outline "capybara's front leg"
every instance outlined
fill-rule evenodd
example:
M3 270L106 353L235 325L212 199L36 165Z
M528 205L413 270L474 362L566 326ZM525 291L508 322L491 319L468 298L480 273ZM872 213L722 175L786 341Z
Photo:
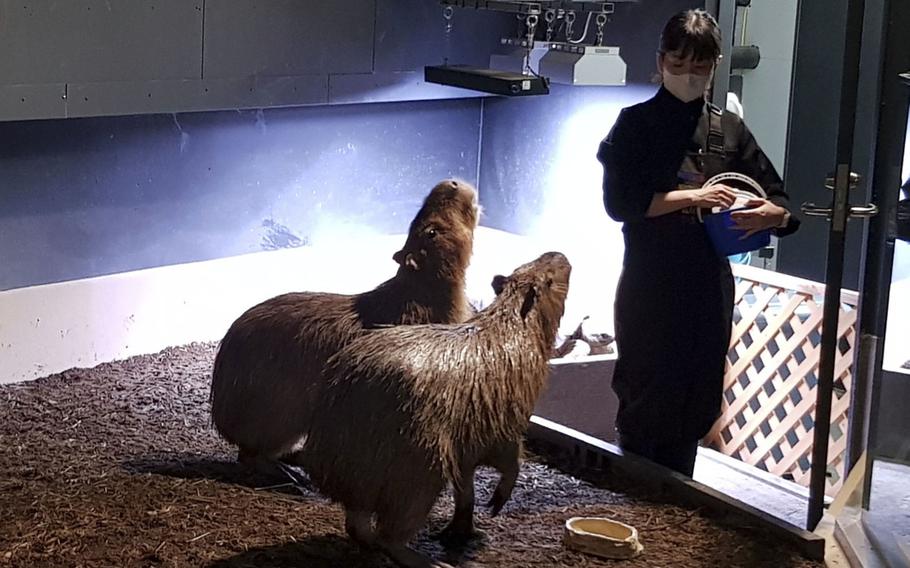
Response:
M500 472L500 479L487 505L490 509L490 516L496 516L510 498L516 484L520 469L522 446L520 441L513 441L498 445L485 459L484 463L493 467Z
M456 545L465 543L476 535L473 523L473 517L475 500L474 477L474 466L472 465L460 472L458 481L454 485L454 502L455 508L453 516L449 524L438 536L439 540L447 544Z
M448 564L435 560L410 548L407 544L425 523L439 490L434 488L436 490L423 492L417 491L411 495L409 501L400 501L409 497L399 492L396 497L399 502L388 504L376 513L376 545L398 565L407 568L453 568Z

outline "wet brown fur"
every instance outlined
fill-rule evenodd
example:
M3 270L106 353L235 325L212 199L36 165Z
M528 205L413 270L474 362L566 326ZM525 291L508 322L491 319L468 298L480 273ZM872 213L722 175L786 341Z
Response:
M325 360L366 329L391 324L448 323L466 321L473 313L465 294L465 273L473 250L473 234L479 215L476 190L464 182L448 180L440 183L432 189L412 223L404 247L392 257L400 266L396 275L373 290L357 295L303 292L280 295L252 307L235 321L221 342L214 364L210 399L213 423L220 435L240 448L240 455L248 459L274 460L290 452L301 443L312 410L318 405Z
M376 543L403 566L433 566L433 562L405 546L424 523L432 506L447 481L461 487L477 466L499 452L516 452L548 373L548 359L564 307L570 269L568 261L560 253L549 253L517 269L506 281L500 281L502 292L488 308L463 324L406 326L368 332L349 344L326 363L327 390L304 449L289 458L309 471L312 481L323 492L346 507L348 532L362 543ZM370 523L375 514L376 533Z

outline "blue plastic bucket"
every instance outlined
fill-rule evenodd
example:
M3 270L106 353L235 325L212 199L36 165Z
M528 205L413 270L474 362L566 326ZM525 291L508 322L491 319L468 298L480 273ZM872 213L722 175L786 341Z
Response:
M729 256L759 249L770 245L771 229L761 230L746 238L742 238L746 231L736 228L731 213L741 209L728 210L703 216L703 222L712 243L720 256Z

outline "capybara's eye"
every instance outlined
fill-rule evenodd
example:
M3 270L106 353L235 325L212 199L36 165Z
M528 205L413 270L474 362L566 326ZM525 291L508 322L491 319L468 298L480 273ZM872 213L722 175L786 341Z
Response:
M425 234L430 238L435 238L437 235L437 231L434 227L430 227L426 229Z

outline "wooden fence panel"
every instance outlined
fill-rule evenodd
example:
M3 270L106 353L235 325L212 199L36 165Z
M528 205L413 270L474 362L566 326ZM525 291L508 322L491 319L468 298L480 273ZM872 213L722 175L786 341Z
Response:
M813 422L821 340L824 285L744 265L733 265L733 271L737 281L732 335L728 358L722 414L705 440L706 445L749 464L808 486L813 437ZM857 292L842 291L831 433L829 446L827 494L832 495L840 488L845 476L844 467L853 357L856 340Z

